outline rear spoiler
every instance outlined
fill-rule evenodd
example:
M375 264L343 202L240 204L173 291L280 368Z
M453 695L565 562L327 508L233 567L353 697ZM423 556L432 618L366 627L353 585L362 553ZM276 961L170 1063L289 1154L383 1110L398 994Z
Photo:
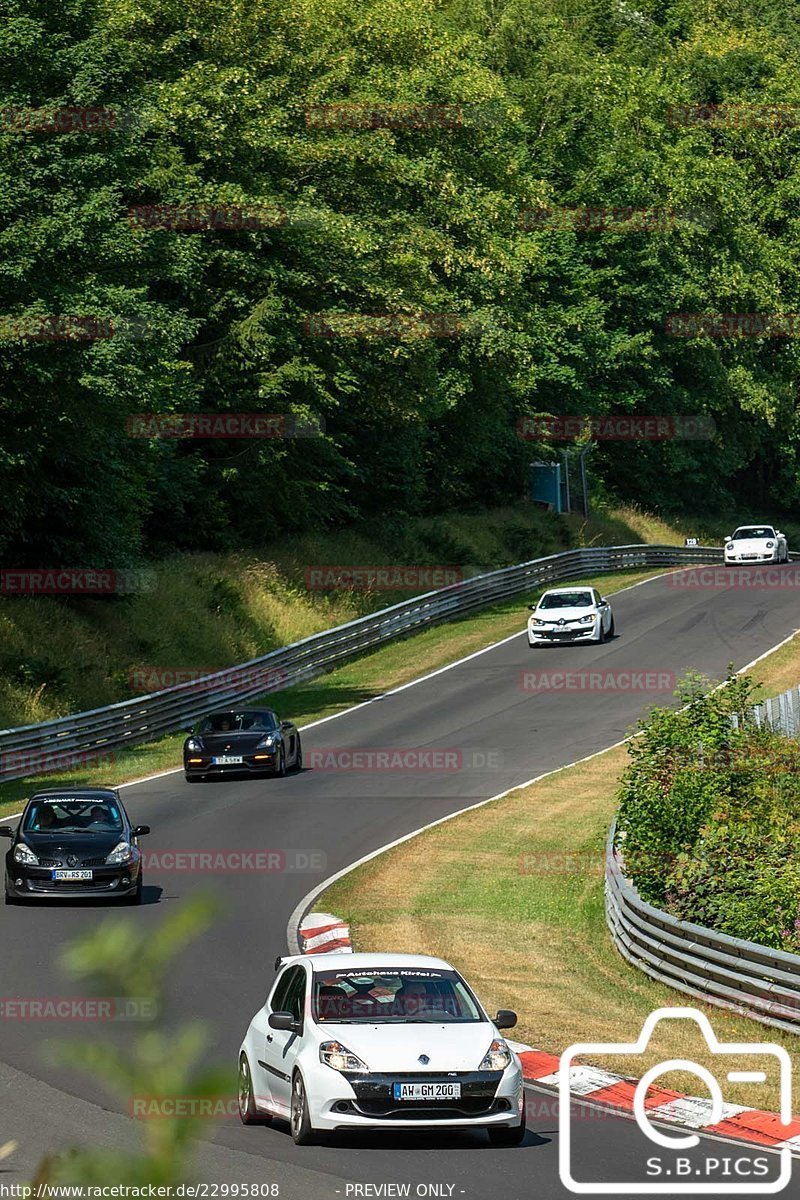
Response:
M280 970L284 964L288 961L288 956L286 957L278 956L275 960L274 965L274 969L276 972Z

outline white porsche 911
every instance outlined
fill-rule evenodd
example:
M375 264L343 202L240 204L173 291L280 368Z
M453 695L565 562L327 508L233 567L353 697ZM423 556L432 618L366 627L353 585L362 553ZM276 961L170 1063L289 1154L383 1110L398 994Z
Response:
M788 562L788 549L786 536L779 530L769 525L740 526L730 537L725 539L724 558L726 566L744 562L758 562L781 563Z
M499 1032L516 1024L516 1014L503 1009L491 1020L459 972L441 959L418 955L329 953L280 959L278 976L263 1007L255 1014L240 1049L238 1103L244 1124L262 1123L275 1117L288 1119L293 1140L300 1145L311 1144L320 1131L362 1128L485 1128L493 1144L520 1145L526 1133L521 1062Z
M528 621L528 642L531 649L549 643L585 641L601 643L614 635L615 629L613 613L609 602L601 596L595 588L574 586L547 590L536 604L528 606L533 611Z

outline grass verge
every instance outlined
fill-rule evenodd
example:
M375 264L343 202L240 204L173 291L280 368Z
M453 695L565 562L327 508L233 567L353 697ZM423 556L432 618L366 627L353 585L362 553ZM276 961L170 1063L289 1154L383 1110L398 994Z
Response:
M433 627L363 656L322 677L299 686L270 694L266 701L285 718L304 724L346 709L454 661L524 628L528 596L521 596L463 619ZM119 784L178 767L184 735L179 734L113 754L98 762L58 776L59 782L77 785ZM0 817L19 809L25 798L39 787L52 785L57 776L43 775L0 784ZM591 582L601 587L607 584L609 594L659 573L650 571L612 573L593 577Z
M332 886L318 901L320 910L336 912L350 923L358 949L438 954L453 962L471 980L489 1009L512 1007L521 1015L516 1038L556 1054L574 1042L635 1041L646 1017L659 1006L693 1004L691 998L659 984L626 963L613 946L605 924L603 891L604 843L615 808L615 789L629 756L622 745L550 775L481 808L452 819L364 865ZM718 1061L705 1050L698 1035L672 1022L662 1026L647 1055L627 1063L598 1057L591 1060L623 1074L642 1075L647 1068L667 1058L688 1058L719 1072ZM709 1006L706 1010L721 1041L768 1041L798 1050L798 1038ZM800 679L800 638L758 663L758 678L778 690ZM725 1088L726 1101L775 1110L779 1101L774 1065L764 1059L769 1084L755 1091L743 1085ZM674 1073L660 1080L661 1085L692 1094L705 1094L704 1084L694 1076ZM800 1111L800 1082L795 1083L794 1112Z

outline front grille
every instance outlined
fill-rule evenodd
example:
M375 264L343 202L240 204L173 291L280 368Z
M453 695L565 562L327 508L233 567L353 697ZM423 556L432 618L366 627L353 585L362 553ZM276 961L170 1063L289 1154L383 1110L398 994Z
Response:
M110 890L110 886L113 881L108 879L101 879L73 881L34 879L30 878L28 882L30 890L40 892L65 891L63 892L94 890Z
M392 1099L380 1100L357 1100L353 1107L360 1115L400 1120L429 1120L433 1119L453 1120L465 1117L477 1117L491 1114L496 1109L494 1099L463 1097L460 1101L450 1101L440 1104L434 1104L424 1101L409 1101L397 1102Z

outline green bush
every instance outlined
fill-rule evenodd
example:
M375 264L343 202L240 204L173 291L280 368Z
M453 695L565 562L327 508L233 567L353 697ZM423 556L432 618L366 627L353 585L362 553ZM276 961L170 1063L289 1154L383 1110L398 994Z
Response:
M626 872L645 899L684 920L780 949L800 950L800 744L744 719L734 728L730 715L745 713L756 689L749 677L729 678L725 687L715 691L699 677L691 677L680 687L683 709L656 709L642 722L640 736L630 743L631 762L620 784L618 825Z

